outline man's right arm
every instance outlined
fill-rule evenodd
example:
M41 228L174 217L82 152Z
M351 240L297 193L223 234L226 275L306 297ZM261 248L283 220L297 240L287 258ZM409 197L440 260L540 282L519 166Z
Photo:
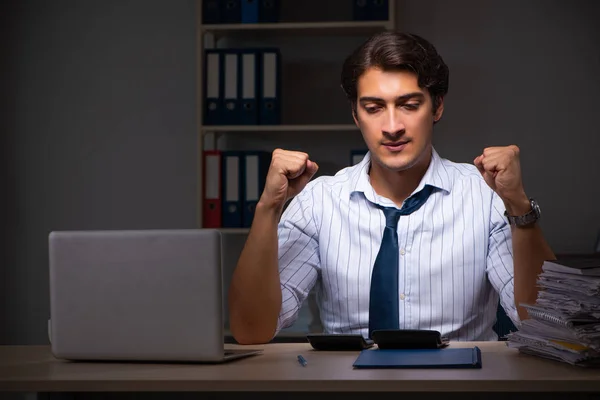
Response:
M229 290L230 328L233 335L238 343L245 344L265 343L271 340L276 329L282 296L278 268L278 251L277 228L279 217L279 210L259 202L256 208L254 220L248 237L236 267Z
M317 164L309 160L306 153L278 150L274 151L263 193L258 203L250 232L235 269L229 291L229 315L231 332L238 343L243 344L265 343L271 340L277 328L278 318L282 303L282 296L278 266L278 222L285 202L299 193L306 185L318 169Z

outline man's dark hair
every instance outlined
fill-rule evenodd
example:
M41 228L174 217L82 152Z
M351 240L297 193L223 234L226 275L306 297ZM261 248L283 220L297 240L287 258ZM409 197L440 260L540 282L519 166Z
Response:
M386 71L410 71L417 75L419 86L428 90L433 102L433 113L439 107L441 99L447 94L449 81L449 69L432 44L421 37L414 34L389 31L385 31L372 36L347 57L343 65L341 77L341 86L352 106L352 110L356 114L357 90L357 82L361 75L369 68L374 67Z

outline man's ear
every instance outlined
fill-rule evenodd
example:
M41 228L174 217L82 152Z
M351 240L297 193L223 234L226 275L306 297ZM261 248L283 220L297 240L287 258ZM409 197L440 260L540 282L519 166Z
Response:
M351 111L354 122L357 127L360 128L357 113L357 104L353 103L352 105L351 103Z
M441 118L443 114L444 108L444 98L440 96L439 98L438 96L438 105L437 109L434 114L434 123L439 121Z
M352 115L355 125L359 128L360 128L359 123L357 117L356 110L353 106L352 111Z

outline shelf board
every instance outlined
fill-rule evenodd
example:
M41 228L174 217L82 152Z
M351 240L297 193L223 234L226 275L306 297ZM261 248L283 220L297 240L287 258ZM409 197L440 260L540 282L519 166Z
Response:
M250 229L248 228L220 228L218 229L221 233L226 234L248 234Z
M201 30L205 32L219 33L253 31L308 31L332 33L352 33L371 32L392 28L392 23L386 19L381 21L342 21L320 22L291 22L269 23L251 23L229 24L206 24L201 26Z
M316 131L353 131L359 129L353 124L318 124L314 125L212 125L214 126L204 125L201 129L203 133L214 132L297 132L301 131L305 132Z

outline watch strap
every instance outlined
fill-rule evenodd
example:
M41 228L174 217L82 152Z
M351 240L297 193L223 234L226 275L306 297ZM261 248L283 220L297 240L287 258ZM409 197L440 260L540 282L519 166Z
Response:
M531 224L537 221L540 217L540 211L536 201L531 198L530 201L531 206L531 210L527 213L523 215L519 216L513 216L509 215L507 211L505 211L505 215L511 225L520 226L526 226Z

